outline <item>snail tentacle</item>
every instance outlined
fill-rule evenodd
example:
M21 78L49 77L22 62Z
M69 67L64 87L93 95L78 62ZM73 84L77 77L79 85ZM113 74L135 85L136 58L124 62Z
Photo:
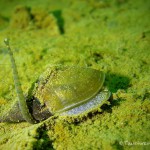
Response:
M17 95L19 99L19 106L21 110L21 112L23 116L26 121L33 124L37 122L36 121L31 115L28 108L25 98L23 94L22 87L21 89L21 84L20 82L18 73L15 61L13 55L13 53L10 47L9 43L9 39L7 38L5 38L4 41L5 45L6 44L9 54L11 62L13 74L14 82L16 90Z

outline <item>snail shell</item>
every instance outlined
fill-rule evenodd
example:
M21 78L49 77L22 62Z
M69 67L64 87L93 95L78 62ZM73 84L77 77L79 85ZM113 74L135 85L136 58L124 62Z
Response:
M29 111L35 120L40 121L44 120L55 114L64 115L77 115L82 114L86 112L90 112L93 108L99 107L108 100L111 95L109 91L102 89L105 78L105 76L103 72L91 68L77 67L78 66L70 67L66 67L56 66L52 68L51 67L46 70L40 77L34 85L33 84L34 88L29 92L30 94L26 98L27 106L28 104ZM9 111L1 118L0 116L0 122L14 122L25 121L20 111L18 100Z
M110 96L110 92L106 90L102 92L102 88L105 78L105 76L103 72L91 68L87 68L74 66L75 67L57 67L52 69L48 68L46 72L40 78L38 82L38 86L36 88L35 92L34 97L39 100L41 104L45 104L50 112L54 114L58 113L62 115L62 114L71 115L83 113L85 111L87 111L96 106L103 103L104 101L108 100Z
M26 98L24 97L20 82L16 64L15 65L15 60L13 56L13 53L9 44L9 39L5 37L4 42L7 47L9 54L11 62L13 73L15 86L19 101L16 101L4 115L0 116L0 122L8 121L9 122L23 121L24 119L30 123L36 123L46 119L52 115L58 113L62 115L66 114L67 115L72 115L79 114L84 112L88 112L92 109L103 104L107 100L108 100L110 96L110 92L102 90L102 87L104 82L105 76L103 72L91 68L77 67L64 67L58 66L53 68L49 68L30 89Z

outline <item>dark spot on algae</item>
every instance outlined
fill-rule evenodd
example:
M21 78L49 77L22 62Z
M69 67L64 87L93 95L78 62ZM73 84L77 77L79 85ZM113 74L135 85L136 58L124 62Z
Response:
M47 133L48 131L47 132L47 128L44 124L39 128L38 128L36 132L39 134L37 135L35 135L35 139L36 138L38 142L35 142L33 145L33 149L37 150L42 149L49 150L53 150L52 142L49 137ZM34 133L32 134L34 135Z
M58 26L61 34L64 34L65 30L64 32L64 18L62 16L62 11L60 10L56 10L51 13L56 17Z
M126 90L130 87L129 82L130 84L130 80L129 77L122 75L117 74L107 73L106 76L106 82L105 83L108 87L110 91L114 93L118 91L120 89Z

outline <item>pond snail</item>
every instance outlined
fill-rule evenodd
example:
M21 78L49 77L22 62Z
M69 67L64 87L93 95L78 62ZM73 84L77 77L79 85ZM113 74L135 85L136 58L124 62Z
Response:
M15 103L11 109L0 118L0 122L13 122L26 121L33 124L41 121L46 119L55 114L64 115L77 115L82 114L86 112L90 112L90 111L98 106L100 106L106 102L110 97L111 93L107 90L102 88L104 83L105 75L104 73L98 70L90 68L74 66L72 67L67 67L59 66L47 69L39 78L33 85L30 91L30 94L26 97L24 96L19 79L17 69L13 55L13 54L9 45L9 40L6 38L4 41L8 49L9 54L11 61L15 86L17 94L19 100Z

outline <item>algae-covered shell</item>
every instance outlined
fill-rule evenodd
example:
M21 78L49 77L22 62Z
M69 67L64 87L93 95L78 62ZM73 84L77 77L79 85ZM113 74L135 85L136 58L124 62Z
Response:
M58 67L48 68L40 77L35 84L33 84L34 88L29 92L30 94L26 97L26 101L29 111L33 117L37 122L42 121L46 119L55 114L64 115L69 115L69 116L82 114L87 113L93 110L98 108L106 102L110 97L111 93L107 90L103 89L103 85L105 77L104 73L100 71L90 68L80 67L74 66L76 67L65 67L61 66L63 67ZM21 112L21 108L17 100L13 105L10 110L7 111L4 115L0 117L0 122L18 122L26 120Z
M59 113L63 113L63 112L71 110L77 107L78 109L82 105L86 107L85 110L82 106L82 111L81 110L77 110L76 109L76 114L82 112L90 108L84 105L87 103L89 103L89 101L94 100L95 97L101 90L104 82L105 76L103 72L91 68L79 67L75 66L73 67L60 67L53 69L49 68L41 77L38 83L35 96L40 102L46 104L49 110L52 114ZM111 92L105 91L98 96L100 100L96 102L98 103L102 103L102 100L108 100L110 93ZM89 107L94 107L90 104L91 106ZM98 104L94 104L94 106L96 105ZM71 114L75 114L75 110L74 113Z

